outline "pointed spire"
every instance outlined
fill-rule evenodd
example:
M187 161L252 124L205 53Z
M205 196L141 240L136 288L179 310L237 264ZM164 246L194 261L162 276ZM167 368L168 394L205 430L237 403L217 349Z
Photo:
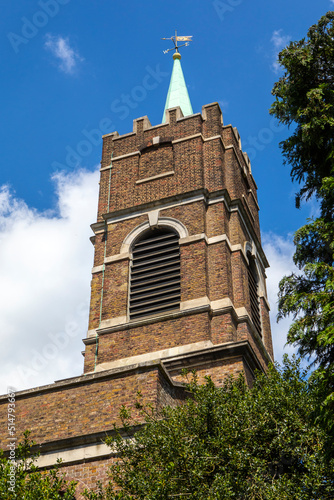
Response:
M183 115L186 116L193 114L192 106L190 100L184 77L181 64L181 55L178 51L173 55L174 63L170 83L163 115L162 123L165 123L166 119L165 113L167 109L173 108L180 105Z
M180 47L187 46L191 40L193 36L177 36L177 31L175 31L175 36L170 38L163 38L163 40L172 40L174 44L174 48L164 51L165 54L172 50L176 51L173 55L174 63L164 111L162 120L162 124L166 122L166 110L180 105L180 107L184 116L187 116L193 114L192 108L181 65L181 55L178 50ZM178 46L178 41L185 41L185 45Z

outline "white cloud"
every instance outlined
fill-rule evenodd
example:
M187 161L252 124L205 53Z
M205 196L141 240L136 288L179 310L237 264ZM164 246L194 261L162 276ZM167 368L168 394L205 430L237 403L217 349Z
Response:
M225 100L219 100L218 102L220 106L220 107L223 112L227 110L229 106L229 102Z
M288 44L291 39L290 35L286 35L284 34L282 29L278 30L275 30L272 35L271 42L273 46L273 57L274 61L271 66L272 70L276 73L278 73L281 69L281 67L278 62L278 53Z
M9 385L19 390L52 382L56 379L60 379L81 374L83 370L82 341L87 331L91 270L93 259L93 247L90 242L91 231L89 226L96 218L98 172L79 171L73 174L58 174L54 176L58 201L57 213L48 211L42 213L27 206L24 201L17 199L7 186L0 188L0 339L2 347L0 381L0 394L5 393Z
M53 55L58 60L59 64L59 69L64 72L68 74L73 74L77 65L77 63L83 60L70 46L68 38L63 38L61 35L55 36L48 34L46 36L45 48L50 51Z
M278 298L278 284L282 277L298 270L294 264L292 258L295 248L293 244L293 236L289 235L283 237L270 233L264 233L262 237L263 248L269 262L270 266L267 270L267 289L268 297L271 308L270 314L275 360L281 363L284 352L290 354L296 353L297 349L291 346L286 346L287 333L292 320L288 318L281 320L278 324L276 319L278 310L277 306Z

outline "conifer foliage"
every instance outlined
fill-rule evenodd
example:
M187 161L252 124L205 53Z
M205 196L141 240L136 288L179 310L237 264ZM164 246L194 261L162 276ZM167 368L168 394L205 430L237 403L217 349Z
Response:
M292 42L279 53L279 62L284 70L284 74L273 87L272 94L277 98L269 111L283 123L289 125L295 125L294 133L281 144L286 163L292 165L291 177L302 184L301 188L297 195L297 207L302 198L308 198L313 194L322 198L323 180L333 175L334 155L333 145L334 115L334 72L333 68L334 58L334 12L330 11L308 30L307 37L297 42Z
M299 207L302 199L309 199L313 194L319 202L319 217L310 220L296 232L294 240L296 248L293 260L302 273L284 277L280 283L279 296L279 319L292 314L294 320L289 330L288 342L297 346L302 357L312 358L318 369L315 373L323 382L327 397L324 404L333 409L334 399L334 210L334 12L330 11L308 30L307 37L299 41L290 43L279 55L279 61L285 73L275 85L272 92L276 99L269 111L283 123L294 126L294 133L280 144L286 163L290 165L292 178L300 183L300 189L296 197L296 206Z

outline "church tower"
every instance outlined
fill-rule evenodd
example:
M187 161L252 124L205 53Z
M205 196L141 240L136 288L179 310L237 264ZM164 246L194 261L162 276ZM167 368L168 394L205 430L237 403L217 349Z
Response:
M182 368L196 369L199 374L211 375L216 383L221 383L225 375L243 371L250 382L256 369L265 369L273 355L265 280L265 269L268 264L261 245L256 184L253 178L249 158L241 149L241 141L236 127L224 124L218 102L203 106L202 113L193 113L181 66L176 36L174 63L162 124L151 126L147 116L135 119L132 132L121 136L116 132L104 135L97 222L93 224L95 253L91 292L90 320L85 353L85 373L99 372L160 359L174 380L179 380Z
M137 393L141 391L144 404L149 402L158 410L167 404L175 405L185 398L182 369L196 369L200 383L207 374L219 386L227 375L243 373L251 385L256 370L265 371L273 356L264 270L268 264L261 245L256 187L247 154L242 151L240 138L236 127L224 124L218 103L204 105L201 113L193 113L183 75L177 43L180 39L175 35L174 65L162 123L153 127L146 116L134 119L132 132L121 136L116 132L104 135L97 220L92 226L95 252L92 274L89 328L85 343L84 374L41 387L15 393L16 440L21 441L24 431L29 430L41 455L37 465L46 469L53 467L58 458L62 458L62 468L68 479L78 481L78 495L86 487L94 489L98 480L107 484L109 465L115 461L115 453L103 442L107 434L113 432L115 422L120 425L119 412L122 405L133 406ZM0 396L0 426L5 430L8 425L8 395ZM4 433L0 440L0 448L7 448L7 437ZM133 418L141 418L134 409Z

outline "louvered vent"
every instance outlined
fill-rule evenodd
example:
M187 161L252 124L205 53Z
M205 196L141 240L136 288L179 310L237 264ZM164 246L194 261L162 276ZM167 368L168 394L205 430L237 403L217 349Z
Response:
M130 320L135 319L145 316L166 312L170 310L179 308L180 300L180 259L179 236L172 232L156 229L146 234L146 236L135 244L133 250L133 257L131 273L130 300Z
M250 265L248 269L248 277L250 298L251 312L253 323L255 327L261 336L261 324L260 307L258 293L257 274L255 268L254 270L255 265L253 259L249 257L250 261Z

